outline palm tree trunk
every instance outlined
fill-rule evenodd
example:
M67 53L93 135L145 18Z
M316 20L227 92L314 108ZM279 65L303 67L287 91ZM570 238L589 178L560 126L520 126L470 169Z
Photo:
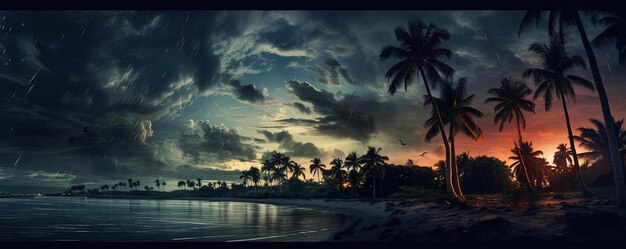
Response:
M531 191L533 187L528 174L527 168L524 162L524 160L519 150L518 151L518 156L520 160L520 163L523 169L525 177L526 177L527 183L529 187L529 191ZM516 113L516 121L518 133L519 142L518 143L521 150L521 143L523 142L521 132L521 126L519 118L519 117Z
M446 153L446 161L444 169L445 175L445 180L446 190L449 199L459 201L461 200L454 190L452 183L452 176L450 168L450 154L449 156L450 149L447 136L446 135L445 130L439 109L432 95L428 82L422 69L419 69L421 75L423 79L424 83L429 99L432 104L435 111L437 117L437 121L444 146Z
M455 139L454 132L454 126L453 122L451 122L449 128L449 132L450 140L449 138L450 146L450 165L452 176L452 181L455 192L458 194L459 198L465 199L464 198L464 196L461 190L461 188L459 178L457 161L456 159L454 137Z
M580 185L581 185L583 196L588 198L594 196L590 190L585 183L580 169L577 152L576 151L571 127L570 120L567 108L566 100L562 92L561 94L561 100L563 107L566 121L568 136L570 144L570 150L571 148L574 164L574 169L577 175L578 180Z
M588 59L600 101L605 125L607 128L607 132L610 155L613 167L616 192L618 203L618 207L622 208L626 208L626 187L621 160L618 149L617 142L617 137L614 129L612 129L614 123L610 108L608 97L605 90L595 56L587 36L587 35L577 10L574 16Z

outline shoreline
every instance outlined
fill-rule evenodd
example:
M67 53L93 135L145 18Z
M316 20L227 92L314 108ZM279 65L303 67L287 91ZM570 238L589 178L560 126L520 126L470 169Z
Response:
M258 203L301 207L332 212L353 217L352 221L347 223L343 229L324 241L351 241L355 242L392 241L437 242L509 242L534 241L583 242L587 241L602 242L626 242L626 209L616 209L614 199L598 198L586 199L578 197L554 197L541 199L536 206L530 207L523 202L517 203L508 202L497 196L478 196L468 201L470 205L456 205L443 201L422 201L414 199L380 199L374 202L364 199L288 199L270 198L266 199L189 197L169 198L147 198L127 197L114 199L162 199L208 201L224 201Z

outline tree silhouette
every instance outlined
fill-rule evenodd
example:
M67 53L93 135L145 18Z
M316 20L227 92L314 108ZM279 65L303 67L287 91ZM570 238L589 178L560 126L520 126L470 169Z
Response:
M157 190L160 190L161 183L159 179L156 179L155 182L155 184L157 188Z
M604 123L609 124L615 123L611 112L609 102L595 56L595 55L588 38L581 18L578 11L572 9L568 10L555 10L549 11L549 15L548 32L550 35L555 34L557 30L561 35L565 26L576 26L586 53L600 101ZM623 171L622 163L623 159L619 157L618 145L616 144L617 136L613 130L609 129L607 134L609 138L609 150L613 168L617 199L618 199L618 207L626 207L626 186ZM534 23L538 25L543 16L548 11L536 10L531 10L526 13L521 22L518 37L527 26L529 26ZM592 20L596 20L596 16L595 12L586 12L591 14ZM576 157L574 157L575 163L576 165ZM575 146L571 146L573 150Z
M261 174L259 168L252 166L248 171L249 176L255 187L255 190L261 178Z
M562 143L557 146L557 151L555 152L553 162L556 166L556 173L561 174L569 171L569 170L568 166L572 164L573 162L572 156L572 152L569 148L568 149L566 144Z
M588 151L577 154L588 161L599 162L603 164L607 164L611 162L610 152L608 142L608 138L606 126L599 120L595 119L590 119L590 121L594 127L582 127L577 129L580 133L580 135L573 138L579 142L580 146L586 149ZM622 158L626 158L626 131L623 127L624 121L623 119L614 123L614 129L618 139L617 143L621 159Z
M239 178L239 179L243 179L243 185L247 186L247 183L250 179L251 181L251 177L250 174L248 170L243 170Z
M352 151L345 159L344 166L347 170L348 174L348 179L349 179L352 190L352 195L356 197L356 190L360 179L360 172L362 168L360 159L357 155L356 152Z
M545 159L538 157L544 154L541 150L535 151L532 147L532 142L523 142L521 143L515 143L515 147L510 151L516 156L509 157L509 159L514 160L514 163L510 166L517 180L526 184L530 185L529 188L535 187L540 188L544 186L546 181L546 177L547 163ZM524 165L520 164L523 159ZM522 168L526 167L526 169Z
M267 159L262 162L261 171L262 172L264 177L263 177L266 182L266 184L271 183L272 179L270 176L270 175L275 169L274 164L269 160Z
M326 165L321 162L320 158L313 158L315 159L311 160L310 168L310 172L313 176L317 175L318 179L318 182L320 182L320 177L319 177L323 170L325 169Z
M559 35L553 35L550 40L549 44L534 43L530 46L529 50L539 56L542 61L542 68L533 68L527 69L524 73L524 77L531 77L538 87L534 95L535 100L542 94L546 111L551 110L553 99L556 96L561 101L565 118L570 146L573 153L574 169L577 174L578 180L584 196L589 197L593 195L585 183L581 172L576 151L568 110L567 105L567 100L575 100L576 93L572 85L577 85L593 91L593 84L584 78L573 75L565 75L569 71L579 68L586 69L584 58L577 56L570 56L565 50L563 37Z
M361 156L360 160L363 164L363 169L362 167L363 174L373 178L373 187L372 198L376 200L376 176L379 168L386 164L389 159L388 157L380 155L381 148L376 149L376 148L372 146L368 146L368 149L365 155Z
M455 70L451 67L440 60L442 57L450 58L452 54L450 50L440 47L443 42L447 41L450 37L448 31L431 23L427 25L420 20L410 21L407 29L401 25L395 29L395 34L396 40L400 42L400 47L396 46L388 45L383 48L379 56L381 60L386 60L392 58L401 60L392 66L387 72L385 77L391 80L388 91L392 96L402 85L407 90L414 80L418 80L418 76L421 76L427 93L432 102L433 97L430 88L436 88L439 83L443 81L440 74L446 77L450 77L454 74ZM452 186L450 164L449 145L441 115L437 105L433 105L437 120L446 153L446 190L450 199L459 199Z
M293 168L292 173L292 177L290 178L298 180L300 176L304 179L306 179L305 173L306 169L300 165L294 162L293 164L292 162Z
M486 99L484 103L496 103L494 108L495 114L494 119L494 123L499 124L499 131L502 132L505 123L510 123L515 116L518 134L518 141L523 141L522 137L521 130L526 128L526 120L524 115L524 111L535 114L535 103L525 98L533 93L532 91L527 85L510 77L501 79L501 84L499 88L493 88L487 91L488 93L495 96Z
M464 199L459 180L458 166L456 161L455 144L455 135L461 132L473 140L478 140L482 139L482 130L476 123L474 118L481 118L484 114L471 106L475 94L468 95L466 86L467 82L466 78L460 78L456 84L454 84L451 77L450 80L440 84L440 98L432 98L437 105L442 117L443 124L450 126L448 131L450 146L450 166L454 190L458 194L459 198ZM430 129L426 132L426 141L429 141L438 134L437 117L433 110L432 116L426 122L426 127ZM425 101L424 105L432 105L431 97L425 96Z
M346 173L342 168L343 168L343 161L339 158L335 158L337 159L333 159L330 163L331 166L330 171L331 176L336 183L340 191L341 198L343 198L343 184Z
M614 45L616 50L618 51L620 65L624 65L626 62L626 11L622 10L618 10L616 11L609 11L605 12L603 17L598 20L594 20L595 23L601 24L604 28L591 42L592 45L596 47L609 46Z

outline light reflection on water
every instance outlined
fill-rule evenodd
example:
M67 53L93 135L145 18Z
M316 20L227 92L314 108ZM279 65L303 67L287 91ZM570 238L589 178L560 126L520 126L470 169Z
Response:
M60 197L38 197L27 199L0 199L0 241L14 240L25 241L75 240L86 241L318 241L327 239L343 228L352 218L346 216L323 211L294 207L242 202L219 202L200 200L149 200L127 199L95 199Z

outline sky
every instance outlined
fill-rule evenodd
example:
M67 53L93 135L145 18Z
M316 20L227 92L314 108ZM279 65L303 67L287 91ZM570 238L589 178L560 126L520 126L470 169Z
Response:
M86 11L24 12L0 12L0 188L2 192L60 191L71 185L84 184L92 187L124 181L130 177L141 180L144 185L152 185L155 178L168 180L172 189L178 179L193 179L237 181L241 170L257 165L273 150L281 151L306 167L315 156L326 162L354 151L361 155L370 146L380 147L391 163L403 164L410 158L418 165L431 166L444 156L440 137L426 143L424 123L431 113L423 106L424 89L421 81L394 95L387 94L388 81L383 75L395 61L380 61L378 55L384 45L397 45L393 29L415 19L431 22L450 31L452 37L443 45L454 53L446 62L456 70L454 79L467 77L469 93L475 94L474 106L486 115L477 121L484 133L484 140L473 141L460 135L457 139L457 151L508 159L516 132L513 123L500 133L493 121L493 106L483 103L488 89L498 87L503 77L521 78L524 69L541 66L538 57L527 50L531 43L549 41L545 22L530 28L519 37L517 33L524 11L167 11L100 12ZM523 134L550 162L558 144L567 142L564 116L559 103L549 112L544 112L542 100L537 100L536 115L527 114L527 128ZM626 70L618 64L616 51L600 47L595 52L616 119L626 118L626 107L621 100L626 87L622 82ZM568 103L573 127L590 126L589 118L602 118L597 94L578 88L576 101ZM577 33L570 29L567 50L572 55L585 55ZM601 29L586 21L588 37L594 37ZM592 80L590 71L576 70L571 73Z

